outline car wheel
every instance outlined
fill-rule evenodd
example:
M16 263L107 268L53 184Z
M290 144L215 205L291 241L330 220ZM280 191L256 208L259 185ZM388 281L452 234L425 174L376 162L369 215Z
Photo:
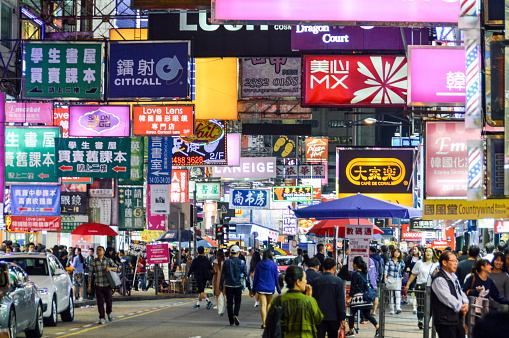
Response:
M56 326L58 321L58 316L56 299L54 298L52 299L51 308L51 314L49 318L46 318L46 325L49 326Z
M37 311L37 316L35 326L33 330L26 331L26 334L25 332L27 338L38 338L43 336L44 326L42 304L39 304Z
M62 321L67 322L72 322L74 318L74 304L73 295L74 294L70 293L68 309L61 313L61 317Z
M15 312L11 309L9 316L9 328L8 326L10 337L11 337L15 338L17 335L17 328L16 317Z

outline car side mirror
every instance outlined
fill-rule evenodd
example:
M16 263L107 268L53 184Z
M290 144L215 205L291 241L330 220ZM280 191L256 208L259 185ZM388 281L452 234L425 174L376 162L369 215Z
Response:
M61 275L65 273L65 272L64 270L59 268L60 269L56 269L54 273L54 275Z

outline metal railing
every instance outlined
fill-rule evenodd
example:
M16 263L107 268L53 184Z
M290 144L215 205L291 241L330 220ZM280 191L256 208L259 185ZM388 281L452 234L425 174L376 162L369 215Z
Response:
M469 306L468 313L466 319L468 328L467 333L468 338L472 338L473 336L472 334L474 325L485 315L489 312L489 299L483 298L478 298L471 296L469 298Z

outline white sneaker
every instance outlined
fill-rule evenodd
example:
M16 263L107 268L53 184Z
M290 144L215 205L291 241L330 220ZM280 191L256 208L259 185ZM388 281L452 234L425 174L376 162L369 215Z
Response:
M79 297L78 300L78 301L82 302L80 301L83 301L83 297Z
M258 307L259 306L259 302L255 302L254 307Z
M396 313L394 311L390 311L390 315L394 315Z
M413 314L417 314L417 309L413 309Z

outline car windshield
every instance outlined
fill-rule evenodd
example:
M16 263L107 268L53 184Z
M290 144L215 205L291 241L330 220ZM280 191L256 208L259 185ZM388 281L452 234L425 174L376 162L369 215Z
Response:
M2 260L12 262L16 264L22 268L28 275L37 276L45 276L49 275L48 270L47 261L46 263L46 258L33 258L11 257L2 258Z
M291 265L293 258L277 258L276 261L277 265L280 266L284 266Z

